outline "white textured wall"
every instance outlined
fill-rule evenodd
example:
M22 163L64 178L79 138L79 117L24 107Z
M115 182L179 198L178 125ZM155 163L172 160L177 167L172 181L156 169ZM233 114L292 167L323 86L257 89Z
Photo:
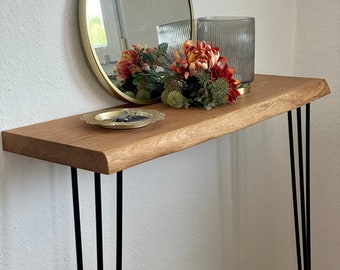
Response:
M170 269L202 270L295 269L294 240L292 224L286 119L285 114L245 130L157 160L145 163L125 171L124 248L124 269ZM327 79L333 92L330 96L312 104L312 200L313 264L316 269L338 270L340 245L340 183L339 178L340 148L337 136L340 131L339 81L340 39L339 34L340 2L336 0L313 0L308 2L299 0L213 1L194 0L196 17L211 15L248 15L256 17L256 72L261 73L323 77ZM2 0L0 11L0 92L0 130L7 129L115 105L120 102L106 94L97 83L87 65L81 48L77 25L77 1L45 1L36 6L34 1ZM73 222L69 168L4 152L0 150L0 269L12 270L75 269ZM90 251L94 241L93 179L89 173L81 171L80 176L85 269L95 269L95 255ZM105 176L103 180L105 217L105 265L114 263L114 219L115 185L114 176Z
M305 76L325 77L329 83L332 93L323 100L312 105L312 144L315 146L312 153L312 177L313 182L312 189L313 203L312 207L313 223L313 250L315 257L313 261L315 269L338 269L340 264L340 165L340 145L339 141L340 127L340 31L340 2L336 0L329 0L321 1L315 0L307 1L297 0L297 6L299 13L297 24L295 69L294 74Z

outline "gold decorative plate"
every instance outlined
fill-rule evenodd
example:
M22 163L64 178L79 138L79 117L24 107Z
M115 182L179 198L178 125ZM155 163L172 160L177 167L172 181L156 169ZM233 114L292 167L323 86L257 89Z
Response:
M149 125L165 118L165 114L159 112L155 110L150 110L135 108L128 108L120 109L112 109L94 112L88 113L84 115L80 118L88 123L88 124L97 125L104 128L115 129L129 129L140 128Z

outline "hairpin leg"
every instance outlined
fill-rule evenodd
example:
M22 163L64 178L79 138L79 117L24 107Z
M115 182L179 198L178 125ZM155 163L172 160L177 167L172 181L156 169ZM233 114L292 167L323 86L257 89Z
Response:
M99 270L103 270L103 242L102 221L102 216L101 195L101 181L100 174L98 173L94 173L95 191L95 202L96 222L96 227L97 247L97 269Z
M82 246L81 239L81 232L80 217L79 202L78 181L77 173L77 169L72 167L71 170L72 188L73 200L74 218L75 238L76 249L77 263L77 269L79 270L83 270Z
M117 178L117 206L116 235L116 268L117 270L121 270L122 268L122 237L123 229L122 231L123 226L122 222L123 210L123 172L119 171L116 176Z
M77 268L79 270L83 270L82 242L81 237L80 211L79 202L78 179L76 168L71 167L72 192L73 198L74 219L75 237L76 250ZM103 270L103 242L102 219L102 210L101 187L101 178L99 173L94 173L95 195L96 228L97 246L97 270ZM116 241L116 270L122 270L122 231L123 201L123 172L121 171L117 173L117 210Z
M301 107L297 109L297 130L298 140L297 145L298 149L299 179L300 212L299 212L298 205L296 176L294 142L294 136L292 114L291 110L288 113L289 145L290 149L291 174L292 184L293 205L294 213L294 222L296 242L297 262L298 270L311 270L311 250L310 217L310 104L306 104L306 120L305 124L306 128L305 133L305 146L306 154L305 161L307 162L304 169L303 147L302 124ZM302 269L301 248L300 241L302 240L303 267ZM301 228L299 222L299 213L301 217ZM305 168L306 178L304 173Z

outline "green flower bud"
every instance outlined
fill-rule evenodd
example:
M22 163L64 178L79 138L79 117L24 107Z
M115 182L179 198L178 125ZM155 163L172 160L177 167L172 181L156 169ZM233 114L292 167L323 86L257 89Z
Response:
M146 91L148 90L149 82L146 80L142 80L144 81L140 81L137 85L137 90L140 91Z
M164 88L167 90L172 91L176 91L181 92L181 86L177 80L173 78L168 78L164 83Z
M168 96L171 91L171 90L166 89L164 90L163 91L161 95L161 99L163 103L167 104L167 100Z
M123 93L130 97L135 98L135 96L134 92L130 91L127 91Z
M151 96L150 92L146 90L139 90L136 95L136 99L143 100L150 100Z
M167 104L172 107L176 108L180 108L184 106L185 104L185 98L180 92L176 91L171 91L168 95L167 100Z

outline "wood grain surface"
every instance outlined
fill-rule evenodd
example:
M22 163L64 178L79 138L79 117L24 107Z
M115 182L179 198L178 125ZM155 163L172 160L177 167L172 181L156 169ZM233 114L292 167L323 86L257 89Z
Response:
M166 114L165 119L149 126L138 129L124 130L112 130L90 125L81 120L81 115L73 116L10 130L2 132L3 150L47 161L106 174L112 174L116 172L155 158L188 148L211 139L219 137L247 127L272 117L299 107L318 99L330 93L329 87L324 79L291 77L267 75L256 75L250 93L240 98L237 103L221 106L208 111L203 109L196 108L182 109L175 109L161 103L145 106L144 109L154 109Z

